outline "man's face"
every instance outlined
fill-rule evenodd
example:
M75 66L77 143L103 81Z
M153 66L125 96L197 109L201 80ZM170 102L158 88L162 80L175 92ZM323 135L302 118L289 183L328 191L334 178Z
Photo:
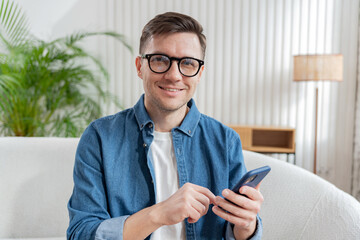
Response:
M179 72L177 61L173 61L171 67L167 72L159 74L151 71L148 65L148 60L137 57L136 61L136 65L139 77L143 80L143 84L145 93L145 106L148 112L166 112L185 111L187 102L191 99L194 94L196 87L200 80L204 67L203 65L198 74L193 77L186 77ZM200 43L196 34L192 33L175 33L173 34L154 36L150 39L145 49L144 54L153 54L155 53L164 54L170 57L182 58L185 57L191 57L201 59L202 55Z

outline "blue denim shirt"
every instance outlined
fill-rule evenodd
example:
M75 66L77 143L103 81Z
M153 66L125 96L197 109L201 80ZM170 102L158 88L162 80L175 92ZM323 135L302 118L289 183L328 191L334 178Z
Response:
M67 239L122 239L124 223L127 217L145 208L155 204L155 195L156 185L151 158L150 148L153 138L154 125L147 112L144 105L144 95L134 107L110 116L105 117L92 122L82 135L77 149L74 170L74 189L68 205L70 222L67 234ZM246 171L244 164L240 139L237 133L215 120L200 113L192 99L188 104L190 110L180 126L172 129L172 135L175 155L177 163L180 187L188 182L206 187L216 195L220 195L223 189L233 187ZM198 222L191 224L185 221L187 239L234 239L231 225L213 213L210 208L207 214L200 218ZM261 239L262 225L259 217L256 232L252 239Z

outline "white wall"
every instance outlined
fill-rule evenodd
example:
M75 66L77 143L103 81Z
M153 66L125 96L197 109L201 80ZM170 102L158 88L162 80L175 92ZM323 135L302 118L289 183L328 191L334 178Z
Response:
M283 0L195 0L132 0L52 1L36 0L46 5L43 11L36 10L36 19L51 18L50 12L62 14L48 26L52 34L59 35L81 28L105 30L114 30L125 34L134 48L133 56L121 45L109 39L101 39L95 44L90 44L106 64L111 74L111 83L106 87L118 95L125 107L131 107L137 100L142 91L142 82L136 77L134 59L138 51L138 43L143 25L158 13L169 11L176 11L191 15L203 24L208 40L208 46L206 58L206 70L195 97L198 106L201 111L227 124L269 125L293 127L297 129L296 144L296 164L312 171L314 137L314 111L315 83L293 83L292 78L292 56L298 54L342 53L344 57L344 81L340 83L319 82L320 96L318 143L318 174L349 193L351 190L351 177L352 171L357 52L359 0L295 0L291 1ZM111 106L106 111L112 113L119 110ZM62 8L58 1L67 5Z

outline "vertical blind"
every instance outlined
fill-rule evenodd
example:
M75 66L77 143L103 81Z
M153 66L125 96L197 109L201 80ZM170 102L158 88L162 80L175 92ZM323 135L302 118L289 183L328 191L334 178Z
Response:
M200 111L226 124L273 126L296 128L296 164L312 171L314 144L315 112L315 87L319 86L318 172L319 175L332 182L345 191L350 192L352 167L356 85L359 0L212 0L108 0L99 2L99 22L101 27L125 34L134 49L133 55L120 44L111 40L99 40L99 49L101 56L111 75L111 80L107 87L117 95L125 108L133 106L143 91L142 80L137 77L134 62L138 52L139 40L143 26L157 14L169 11L181 12L192 16L203 25L207 39L207 49L205 61L205 71L194 98ZM322 82L292 82L293 56L299 54L331 54L344 54L344 81L340 83ZM111 114L120 110L108 105L106 113Z

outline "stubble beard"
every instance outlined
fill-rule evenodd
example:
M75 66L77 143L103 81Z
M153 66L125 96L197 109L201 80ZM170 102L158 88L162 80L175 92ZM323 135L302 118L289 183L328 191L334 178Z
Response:
M154 99L153 102L159 111L163 113L168 114L178 111L183 108L183 107L187 105L187 104L190 100L190 99L183 102L176 106L167 106L157 99Z

